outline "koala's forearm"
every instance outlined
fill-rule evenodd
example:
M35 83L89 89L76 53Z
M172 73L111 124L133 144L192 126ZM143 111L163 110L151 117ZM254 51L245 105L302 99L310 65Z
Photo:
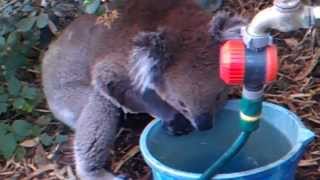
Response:
M169 121L173 120L175 116L178 112L162 99L159 96L154 90L148 89L142 92L135 88L131 83L129 77L122 75L121 70L123 68L118 65L112 65L107 61L102 61L95 65L93 72L93 76L95 80L93 84L97 90L101 92L104 96L104 97L109 99L120 108L121 108L125 111L133 112L148 113L155 117L159 118L165 121ZM109 57L104 57L105 60Z
M111 177L111 174L106 172L103 168L104 168L106 162L109 157L110 150L112 146L118 122L120 115L119 109L113 104L108 100L102 96L98 92L94 92L89 98L89 102L84 108L77 122L75 136L75 155L76 165L77 171L81 178L86 180L89 179L98 179L104 177Z

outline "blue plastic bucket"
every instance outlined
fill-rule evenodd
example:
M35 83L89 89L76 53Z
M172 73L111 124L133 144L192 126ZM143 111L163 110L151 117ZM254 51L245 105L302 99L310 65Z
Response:
M203 132L194 132L188 135L175 137L166 134L163 129L159 120L155 120L148 125L143 132L140 139L140 148L143 156L146 162L152 169L154 180L194 180L199 178L202 172L212 164L232 143L240 133L239 122L239 101L229 101L222 110L218 112L215 122L215 127L211 130ZM236 157L234 157L213 179L231 179L260 180L264 179L281 180L287 180L294 179L294 177L298 162L304 152L306 147L314 139L314 134L310 130L306 129L300 120L295 114L280 106L269 103L263 103L263 112L260 127L250 138L248 142Z

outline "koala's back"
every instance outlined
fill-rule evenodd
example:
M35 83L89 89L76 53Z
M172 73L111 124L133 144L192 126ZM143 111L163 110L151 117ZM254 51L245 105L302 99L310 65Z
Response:
M68 27L56 41L51 44L43 59L42 66L42 79L44 92L47 98L50 109L58 119L73 127L73 122L77 117L76 113L80 113L82 108L81 104L85 104L87 100L83 93L87 94L90 93L90 78L87 57L89 57L89 53L87 49L87 43L90 37L86 35L89 29L83 28L91 21L75 21L72 25ZM79 31L74 31L75 25L84 27Z
M123 75L128 76L130 54L132 49L132 40L139 32L146 31L157 31L157 27L168 27L178 32L187 32L191 25L183 20L186 19L195 19L199 24L203 23L200 28L204 27L210 16L205 14L190 0L169 1L147 0L135 0L133 1L128 1L126 8L120 10L120 17L112 25L110 29L107 27L97 23L97 17L90 15L86 15L82 16L71 23L55 42L51 44L43 59L42 68L42 75L44 91L48 101L49 107L58 119L64 122L72 127L74 122L78 117L92 90L92 70L99 61L104 61L116 67L121 67ZM196 46L202 46L201 42L198 42ZM192 37L187 37L187 39L195 39ZM175 17L179 14L179 18Z
M78 117L89 96L92 91L92 72L95 64L102 60L111 65L114 64L120 65L122 69L126 69L128 63L130 43L130 39L136 34L139 28L135 27L128 28L127 21L120 20L113 24L111 29L101 24L97 24L97 17L92 15L83 15L70 24L62 33L50 46L43 59L42 66L42 79L44 92L47 98L48 104L50 109L58 119L73 127L75 121ZM108 58L108 56L117 56L117 58Z
M42 76L44 91L47 98L50 109L58 119L64 122L72 127L74 123L82 109L82 107L86 102L92 88L91 85L90 66L94 63L93 60L100 54L96 52L103 52L103 46L99 45L100 41L95 41L101 33L95 31L103 31L95 26L95 21L96 17L87 15L79 18L69 25L56 41L51 44L43 59L42 66ZM95 36L91 35L96 32Z

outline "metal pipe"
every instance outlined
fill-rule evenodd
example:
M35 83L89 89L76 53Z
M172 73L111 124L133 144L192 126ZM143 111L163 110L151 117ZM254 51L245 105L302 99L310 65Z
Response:
M316 27L320 27L320 6L315 6L317 7L313 7L312 9L315 20L315 25Z
M244 41L249 48L260 48L264 47L269 44L271 38L268 33L271 29L274 29L283 32L288 32L300 29L301 28L308 28L316 26L320 26L320 6L314 7L302 4L299 0L275 0L272 7L267 8L261 11L255 16L251 22L243 31L243 37Z
M249 34L256 36L262 36L267 34L270 29L274 29L278 30L282 32L287 32L297 30L301 28L308 28L313 26L314 24L312 7L308 6L300 5L293 9L281 9L277 6L273 6L269 8L263 10L256 15L249 25L247 30Z
M300 5L301 3L301 1L299 0L274 0L273 3L273 5L277 6L284 9L288 9L296 7Z

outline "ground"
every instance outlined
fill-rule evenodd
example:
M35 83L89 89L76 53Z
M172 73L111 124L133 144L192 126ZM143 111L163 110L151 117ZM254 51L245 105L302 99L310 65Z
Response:
M267 87L265 96L266 100L283 106L298 114L302 119L305 125L316 133L317 137L308 149L299 164L297 175L297 179L306 179L311 180L320 179L320 141L318 137L320 133L320 66L318 62L320 58L320 30L311 29L290 33L282 33L272 32L275 36L275 41L279 48L280 56L281 69L278 75L278 80ZM65 178L75 179L75 175L73 169L72 146L73 136L70 130L58 122L54 122L53 131L57 133L68 133L69 137L67 143L55 145L52 147L43 148L41 145L31 148L28 152L27 158L20 162L16 162L12 161L4 162L0 160L4 165L0 167L0 179L67 179ZM139 152L138 145L138 141L141 131L151 119L148 115L123 115L123 121L119 131L113 152L113 159L111 163L112 170L116 173L128 175L134 179L147 179L150 173ZM221 9L233 12L235 14L239 14L250 17L257 13L259 9L263 9L271 4L271 1L237 0L232 1L225 1L224 5ZM61 16L60 21L61 28L71 21L70 16ZM240 88L234 88L230 94L230 98L238 98L240 93Z

